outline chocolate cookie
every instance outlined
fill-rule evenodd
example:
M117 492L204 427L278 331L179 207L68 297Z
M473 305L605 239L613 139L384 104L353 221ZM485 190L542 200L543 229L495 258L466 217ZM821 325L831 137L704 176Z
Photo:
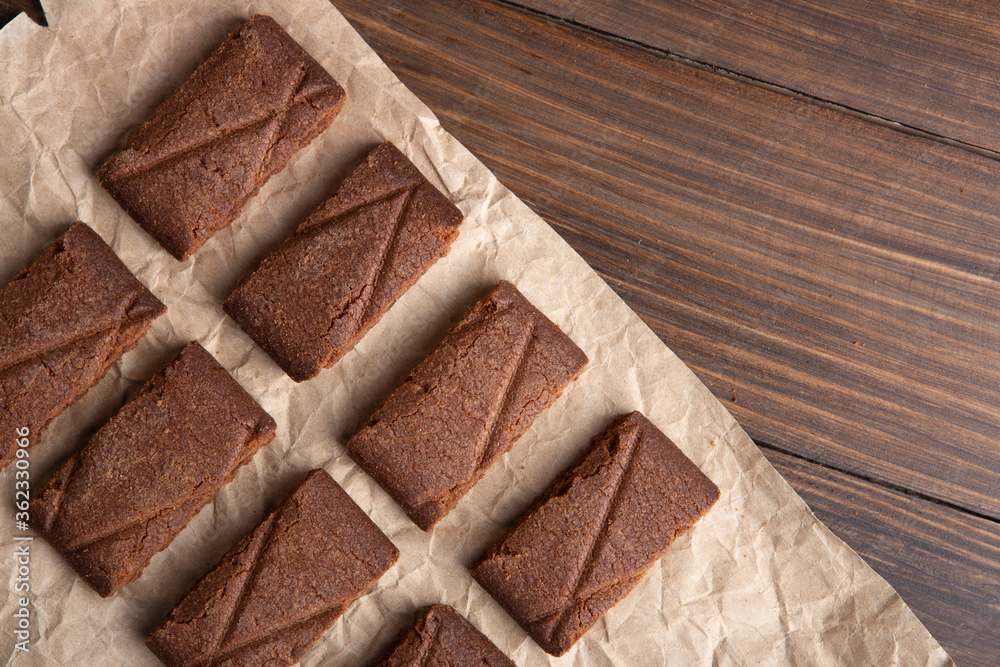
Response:
M15 452L15 428L29 427L31 445L37 444L41 432L47 424L103 377L107 370L141 339L156 318L165 313L165 306L139 282L97 234L82 222L75 222L65 234L0 292L0 432L7 434L0 442L0 469L9 464Z
M166 547L192 518L260 447L275 438L276 423L198 343L191 343L171 362L150 379L138 394L92 437L86 446L63 463L30 502L30 523L99 594L106 597L138 577L154 555Z
M428 664L437 667L515 667L514 663L509 659L481 632L449 606L439 604L429 608L386 655L377 663L378 667L423 667Z
M444 195L440 193L394 145L385 141L346 180L336 195L325 202L225 301L224 309L296 382L310 379L339 360L438 259L448 252L464 216Z
M433 351L387 399L347 444L349 455L391 494L416 524L426 531L447 514L500 456L508 451L534 420L584 368L588 358L574 342L538 310L510 282L502 281L455 325Z
M547 492L472 569L472 576L490 593L545 651L556 656L564 654L604 613L625 597L676 538L688 530L718 500L719 490L666 436L641 414L634 412L617 420L595 440L579 462L556 479Z
M297 488L183 597L162 625L145 640L148 647L167 667L202 667L221 665L292 665L298 661L342 613L395 563L399 553L389 540L324 470L313 470Z
M345 93L338 83L269 16L255 15L229 37L154 113L99 170L100 183L136 221L174 257L184 261L217 232L232 223L247 202L271 176L281 170L291 157L330 125L343 105Z

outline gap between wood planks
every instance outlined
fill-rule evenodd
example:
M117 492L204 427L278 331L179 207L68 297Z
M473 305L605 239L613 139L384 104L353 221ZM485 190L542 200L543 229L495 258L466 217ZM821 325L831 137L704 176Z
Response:
M991 516L906 487L834 466L817 459L800 454L790 450L766 443L753 440L759 449L771 451L832 471L863 481L869 484L890 490L925 502L944 507L1000 525L1000 519Z
M1000 152L935 133L885 117L821 98L688 57L570 19L565 18L522 5L512 0L489 0L495 4L587 32L596 36L662 56L689 66L708 71L782 94L803 100L818 106L839 111L846 114L905 134L930 140L974 153L1000 162Z

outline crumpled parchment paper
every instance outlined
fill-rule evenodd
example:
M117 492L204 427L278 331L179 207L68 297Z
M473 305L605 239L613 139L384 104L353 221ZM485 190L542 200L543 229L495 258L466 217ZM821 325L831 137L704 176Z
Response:
M169 309L145 339L90 392L52 423L30 456L34 489L184 343L198 339L277 420L279 433L147 568L141 579L106 600L99 597L39 538L31 546L32 628L30 654L14 650L13 467L1 473L0 570L10 585L0 593L0 650L9 665L156 665L142 642L186 590L313 467L324 466L401 549L400 563L348 611L306 656L302 665L366 665L390 644L419 607L438 602L452 604L520 665L949 664L949 658L888 584L817 520L712 394L568 245L438 124L431 112L402 85L327 0L171 0L67 0L44 2L51 28L41 28L22 15L0 33L0 283L5 284L78 218L90 224ZM187 263L174 261L99 188L95 175L98 164L248 16L269 13L347 89L348 104L334 125L265 186L232 227L219 233ZM615 416L638 408L671 437L722 490L720 502L562 659L549 658L471 579L466 569ZM592 361L584 373L432 533L424 533L345 455L344 439L425 355L461 313L502 277L512 281L587 352ZM296 385L222 312L221 303L247 272L337 187L369 149L386 138L395 142L468 216L456 244L344 359L312 381Z

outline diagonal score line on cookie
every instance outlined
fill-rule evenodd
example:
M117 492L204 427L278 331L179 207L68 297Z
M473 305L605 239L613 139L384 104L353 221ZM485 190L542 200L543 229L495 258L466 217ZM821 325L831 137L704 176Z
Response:
M110 335L119 330L127 323L127 313L143 295L140 290L130 296L130 300L122 310L122 317L110 325L106 325L96 329L79 333L68 339L58 341L49 347L24 355L12 355L0 361L0 374L20 364L60 350L64 348L81 342L92 337Z
M370 258L371 263L379 266L377 274L371 282L355 296L351 297L332 317L327 330L328 334L340 322L356 303L361 302L363 310L360 318L353 330L355 335L359 332L365 332L373 323L366 317L380 277L386 270L386 261L398 238L405 216L408 212L408 206L418 186L411 185L390 191L358 204L340 213L329 217L298 234L293 238L297 242L323 234L357 212L403 197L407 197L400 213L393 222L389 238L384 244L377 257ZM330 354L337 352L335 347Z
M255 176L253 180L259 182L262 178L264 169L269 160L270 156L277 144L275 139L285 127L296 98L300 93L308 74L307 67L299 67L297 78L289 93L285 97L279 110L273 113L269 123L270 127L266 142L267 147L255 171ZM319 91L325 91L322 87Z
M89 536L79 541L67 541L64 546L65 550L69 552L76 553L84 549L95 545L100 542L115 538L127 532L150 522L165 514L168 508L157 507L152 509L146 514L122 527L117 526L106 532L95 536ZM72 477L67 485L67 487L75 480ZM60 504L59 510L61 513L62 505ZM55 517L52 524L55 525ZM183 499L188 500L190 496Z
M66 551L77 552L101 542L115 538L127 532L157 519L173 510L176 511L178 505L182 505L194 498L203 482L199 482L187 495L174 501L174 505L167 507L159 507L151 508L147 513L123 526L116 526L96 536L88 536L77 542L68 541L65 546ZM75 480L76 468L67 483L67 490ZM61 512L62 508L61 500L57 512ZM52 522L54 526L56 517L54 516ZM148 526L146 528L148 534Z
M213 660L216 655L234 630L251 591L262 562L262 557L266 552L278 526L278 520L283 512L279 510L269 517L271 522L258 548L251 558L250 569L244 581L224 629L209 654L209 660Z
M526 331L517 353L518 357L510 374L506 379L504 388L500 399L498 408L490 415L488 428L483 429L484 435L478 448L476 465L474 471L483 472L482 467L495 447L491 447L498 426L510 403L510 397L527 359L530 355L528 353L534 342L533 335L535 328L535 321L533 320L524 327ZM433 507L441 503L441 494L437 497L422 503L417 507L418 511L428 507ZM465 479L454 484L445 494L449 494L469 485L470 479Z
M621 472L614 484L611 495L579 571L576 576L572 591L567 600L567 607L528 621L529 624L536 624L556 616L556 622L549 636L549 640L557 632L561 625L562 617L570 611L570 607L575 603L580 601L578 596L583 580L593 566L594 553L606 531L606 523L618 501L622 486L628 478L637 453L641 434L635 429L632 445L628 454L628 459Z
M227 648L225 652L220 654L220 650L234 631L255 585L261 565L262 559L270 548L281 517L284 512L284 506L272 515L270 525L259 547L251 560L251 568L240 590L238 598L224 630L206 660L206 664L217 665L249 646L266 641L288 631L311 622L322 616L336 611L338 616L344 608L344 600L340 600L325 608L302 619L298 619L234 646Z
M213 146L234 135L253 130L262 125L273 121L278 117L287 118L293 107L313 101L317 97L327 92L327 88L323 87L297 100L293 98L286 100L282 107L270 110L264 115L239 124L209 138L152 159L133 168L120 175L109 175L112 180L120 183L132 180L141 175L181 159L193 152ZM265 156L257 167L258 171L266 160L266 150ZM267 148L272 149L273 144Z
M306 228L299 227L302 231L292 238L298 240L322 233L332 226L340 223L343 219L360 211L380 204L395 198L400 195L416 189L418 185L408 185L381 193L370 199L354 205L342 211L337 212L317 222L311 224ZM303 225L310 223L308 219Z
M66 486L58 495L50 519L46 524L49 527L54 526L61 512L63 503L65 499L70 485L81 463L81 458L78 452L71 456L66 465L72 464L72 469L66 476L67 481ZM62 472L62 467L57 473L57 475ZM45 533L50 532L46 529ZM43 531L39 530L40 534Z
M630 590L634 586L644 577L645 571L641 574L608 584L599 588L589 595L585 600L576 597L574 592L574 597L569 601L572 603L578 603L588 601L617 587L626 587L626 590ZM571 611L566 609L553 612L530 622L530 624L535 625L542 623L557 616L557 621L552 632L548 637L550 641L555 633L562 626L561 618Z
M197 496L200 488L206 484L206 480L202 479L192 488L188 494L173 501L174 504L168 507L158 507L150 509L147 513L125 525L120 527L116 526L96 536L88 536L79 542L69 542L66 546L67 550L77 552L103 541L115 538L142 525L158 519L162 516L172 511L178 511L178 507L187 503ZM248 430L248 434L244 440L242 447L253 441L253 430ZM68 478L67 487L74 482L76 469L74 469L73 475ZM62 499L55 514L57 514L62 511ZM249 457L245 457L236 467L242 466ZM55 515L52 522L55 523ZM148 534L148 525L146 529Z
M496 432L502 418L509 408L514 388L530 355L530 351L534 345L534 339L535 323L533 317L528 325L521 348L518 352L518 358L509 378L506 383L500 405L493 416L484 445L477 462L476 469L481 469L484 463L495 448Z
M265 634L245 642L229 649L224 653L217 655L213 653L205 664L213 666L222 664L228 659L249 647L276 639L280 635L310 623L325 615L335 613L338 617L343 611L344 607L343 602L339 602L305 618L274 629Z
M0 377L8 371L19 365L36 359L45 366L40 357L58 352L67 347L75 345L93 338L109 336L121 328L121 323L113 325L92 331L86 331L67 340L60 341L51 346L28 355L6 359L0 363Z
M594 540L591 545L584 563L569 599L571 605L582 601L579 597L580 589L585 578L593 569L596 548L607 538L607 522L611 514L615 511L620 500L622 488L629 480L631 471L638 456L638 451L641 445L642 434L638 428L634 431L632 446L628 452L628 458L620 476L616 481L606 509L600 523ZM557 618L553 631L554 635L563 625L565 615L571 610L565 609Z
M416 190L419 186L415 184L405 192L405 200L396 219L393 224L391 237L379 260L379 268L368 292L360 321L359 329L364 328L369 320L369 313L374 297L380 286L385 280L390 267L390 259L392 258L397 245L401 230L409 214Z

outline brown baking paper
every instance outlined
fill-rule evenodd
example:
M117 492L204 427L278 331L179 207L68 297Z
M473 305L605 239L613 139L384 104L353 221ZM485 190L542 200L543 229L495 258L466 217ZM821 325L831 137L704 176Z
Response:
M888 584L816 519L714 396L567 244L440 126L433 114L405 88L327 0L171 0L68 0L44 3L51 27L41 29L22 15L0 32L0 284L5 284L78 218L90 224L169 309L142 342L91 391L52 423L31 455L32 484L37 489L58 462L73 451L187 341L199 340L278 421L278 434L135 581L107 600L96 595L41 538L31 544L32 629L29 654L14 650L15 565L12 467L0 474L4 502L0 524L0 572L9 582L0 613L0 649L10 665L156 665L142 641L189 588L312 467L324 466L399 547L402 558L371 592L352 605L302 661L303 666L369 664L427 604L445 602L467 617L519 665L948 664L950 659ZM233 226L219 233L188 262L175 262L97 186L96 166L244 20L256 12L270 14L336 77L348 93L348 104L330 129L299 154L252 199ZM672 438L722 490L718 504L562 659L549 658L472 580L466 569L616 415L639 409ZM585 372L432 532L424 533L345 455L344 440L465 311L502 277L512 281L587 352L591 361ZM241 278L337 187L369 149L386 138L395 142L468 216L454 246L346 357L312 381L296 385L221 311L221 303Z

